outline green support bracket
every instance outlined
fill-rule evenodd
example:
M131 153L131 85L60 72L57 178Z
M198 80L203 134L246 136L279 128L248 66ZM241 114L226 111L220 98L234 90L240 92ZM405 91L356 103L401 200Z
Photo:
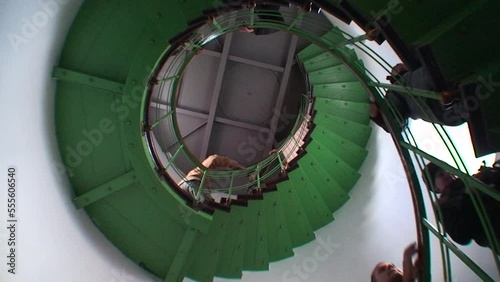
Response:
M171 116L174 112L173 110L171 111L170 111L163 116L152 124L151 127L151 129L155 128L157 126L161 123L162 120L166 119L166 118Z
M480 277L482 281L489 281L494 282L494 280L487 274L472 260L452 243L445 237L436 230L426 219L422 219L423 225L440 240L440 242L446 246L450 250L475 273Z
M172 80L177 79L181 76L179 75L175 75L170 77L168 77L160 80L157 82L164 82Z
M130 185L134 183L136 179L135 171L131 171L114 179L87 192L77 197L73 200L74 205L79 209L83 208L102 199L107 196L113 193L117 192Z
M124 88L124 84L93 76L73 71L58 67L53 67L52 77L61 81L77 84L97 89L104 91L113 93L123 95Z
M253 27L255 18L255 7L252 7L250 10L250 25L248 26Z
M397 92L409 94L414 96L418 96L438 100L441 94L437 92L430 91L418 89L396 85L383 83L369 82L368 85L371 86L384 88L390 90L396 91Z
M173 261L170 266L167 275L164 280L166 282L177 281L182 279L181 274L184 266L189 256L192 247L198 234L197 230L189 226L183 237L179 247Z
M173 163L179 154L183 149L184 148L184 144L182 144L176 151L165 168L166 169L168 169Z
M301 22L303 18L305 13L301 10L300 10L297 16L288 27L287 30L289 31L299 23Z
M466 5L458 12L449 17L444 20L438 25L424 34L414 41L414 45L421 46L432 43L434 41L449 30L453 28L468 16L484 5L489 0L481 0L477 1L471 1Z
M364 34L357 37L351 38L353 39L348 39L344 41L343 41L337 45L337 48L345 46L351 44L355 44L355 43L363 41L367 39L369 37L365 34Z
M184 45L188 48L193 48L194 50L198 50L203 48L203 46L201 46L201 45L190 42L188 42Z
M212 22L212 24L216 27L219 32L223 32L224 31L222 27L220 25L215 19L215 17Z

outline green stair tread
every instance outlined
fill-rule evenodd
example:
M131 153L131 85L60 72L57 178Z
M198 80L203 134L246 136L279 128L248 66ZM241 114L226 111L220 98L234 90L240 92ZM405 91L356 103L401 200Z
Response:
M232 231L224 233L224 243L221 252L216 270L216 276L228 278L241 278L242 274L244 249L246 229L244 216L247 211L245 207L231 206L230 216L227 225L227 229Z
M324 146L328 148L355 170L359 170L365 159L368 153L366 149L355 144L343 138L331 131L325 128L318 124L314 129L311 135L311 138L319 143Z
M340 65L343 63L337 59L329 53L326 52L324 53L307 60L303 62L304 68L308 73L311 72L327 68L334 66Z
M278 191L268 193L264 193L264 197L263 208L267 222L267 231L268 235L267 242L269 261L277 261L294 255L286 220L285 215L285 211L283 208L283 204L280 199Z
M267 239L268 235L266 229L267 222L265 218L264 210L262 206L262 200L249 200L247 210L245 214L245 225L246 229L244 254L243 261L243 270L268 270L269 260L267 250Z
M304 62L319 55L320 55L325 52L325 50L313 44L311 44L305 48L297 54L297 57L303 62ZM339 43L345 39L344 37L340 35L340 31L339 29L335 27L330 31L323 35L322 38L333 44L335 43Z
M220 210L216 210L213 216L211 225L207 233L198 235L198 237L193 245L184 270L185 276L198 281L212 281L215 274L222 248L224 244L224 239L226 232L231 232L232 230L228 229L229 213Z
M333 221L332 213L331 212L321 196L314 186L309 182L305 175L302 174L302 171L298 170L292 170L288 175L291 182L294 187L301 202L304 207L310 223L313 229L316 230L324 226Z
M277 187L280 197L280 202L283 203L289 233L291 241L293 247L301 246L315 239L315 236L313 230L307 218L304 208L301 204L297 194L294 188L289 181L278 183Z
M321 98L326 98L347 101L363 103L367 103L370 101L369 96L367 91L360 82L339 82L341 83L322 84L318 84L314 85L312 93L314 97Z
M347 101L336 100L327 98L316 98L314 104L314 109L321 113L331 114L362 124L367 125L370 123L369 112L369 105L366 103L362 103Z
M340 117L323 113L317 113L314 117L313 123L318 124L326 128L340 136L361 147L366 147L368 141L372 130L370 126L362 125L358 123L344 119Z
M311 85L322 84L332 83L345 82L351 82L358 81L357 77L356 77L348 67L344 65L339 65L337 66L331 67L316 71L308 73L309 82Z
M348 201L349 195L345 191L329 174L324 168L320 166L318 162L315 159L306 157L299 159L299 169L302 173L315 188L322 197L332 213L336 211L344 204Z
M308 157L314 158L332 177L346 192L349 192L360 177L360 174L346 163L339 157L326 147L314 140L309 143L306 149Z

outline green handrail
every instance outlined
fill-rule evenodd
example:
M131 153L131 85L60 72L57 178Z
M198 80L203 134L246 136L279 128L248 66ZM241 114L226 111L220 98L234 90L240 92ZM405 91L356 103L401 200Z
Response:
M332 27L309 19L302 14L280 12L280 16L293 24L287 24L278 20L276 14L252 8L223 15L195 32L188 44L177 48L180 53L177 69L166 72L166 77L159 79L161 90L167 88L171 106L175 108L179 83L182 79L182 74L189 62L203 45L223 34L237 30L239 26L245 23L245 18L249 18L251 27L256 28L273 28L290 32L307 39L344 63L361 81L370 95L377 101L385 115L406 171L412 191L420 243L423 247L424 268L421 277L423 281L429 281L432 252L429 245L429 235L435 236L441 243L441 257L446 281L451 281L452 275L448 250L450 250L482 279L492 279L483 270L446 238L446 234L440 226L440 211L432 206L426 206L418 174L412 162L416 161L421 170L426 160L434 162L462 179L466 185L472 187L474 205L481 217L493 250L498 250L499 246L480 199L474 189L496 200L500 200L500 193L483 184L469 174L463 164L463 160L445 130L440 126L434 126L458 168L463 167L463 171L439 160L419 149L418 143L409 128L404 127L405 121L397 110L384 99L384 91L389 89L407 94L417 100L424 113L428 112L422 98L438 99L439 94L431 91L425 91L381 82L376 76L363 66L352 62L343 44L339 45L322 38L316 30L319 29L326 33L343 36L346 42L364 54L390 74L391 65L362 41L363 36L353 36L339 30L331 31ZM300 149L300 143L295 134L303 122L307 122L307 101L301 107L294 129L289 136L279 147L277 152L245 171L219 172L204 170L202 185L205 181L205 177L218 178L230 177L230 184L228 190L230 194L243 187L234 187L234 178L243 177L252 172L257 172L257 187L270 174L261 175L257 171L277 159L279 164L271 170L283 169L284 163L280 153L288 146ZM165 117L160 121L169 123L170 133L182 142L175 115L169 119ZM438 220L437 229L430 225L425 212L429 208ZM186 158L196 166L203 168L198 160L185 151ZM198 191L198 200L203 188L203 184ZM434 201L436 196L427 191ZM260 19L258 15L263 15L265 19ZM497 269L499 264L496 257ZM304 22L308 25L299 24Z

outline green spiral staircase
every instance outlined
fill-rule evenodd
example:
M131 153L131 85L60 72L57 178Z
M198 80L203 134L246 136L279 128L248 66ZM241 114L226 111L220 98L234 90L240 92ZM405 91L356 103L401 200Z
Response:
M268 270L269 263L293 256L293 248L315 240L314 231L334 221L332 214L349 199L348 193L360 176L358 171L367 155L365 147L371 133L368 105L371 97L377 100L386 114L394 110L383 101L383 85L367 70L353 48L359 48L388 71L391 67L362 43L366 36L352 37L335 27L327 26L319 36L300 27L307 11L292 15L283 15L287 23L257 20L258 11L245 3L235 11L226 3L197 0L157 1L90 0L83 4L68 35L58 66L54 68L53 76L57 79L56 116L58 142L75 195L74 201L76 208L84 208L99 229L127 256L148 271L167 281L181 281L185 276L200 281L212 281L214 277L241 278L244 270ZM179 74L200 48L204 39L237 30L239 17L243 17L257 27L270 27L286 30L310 40L312 44L296 55L310 90L305 96L296 125L278 152L240 174L257 173L257 193L241 195L222 204L199 207L179 191L166 168L175 168L178 156L192 160L194 165L201 165L188 153L180 138L176 152L163 167L151 145L151 133L163 123L169 123L173 129L167 133L178 137L174 108L150 121L149 103L155 87L169 85L174 106L176 85L180 76L155 77L159 68L178 50L188 55L179 65ZM395 30L401 38L393 43L396 50L432 49L446 81L460 78L472 84L478 75L497 77L499 55L490 46L499 35L493 32L472 40L463 40L480 29L480 25L494 20L493 8L499 5L490 1L445 1L430 4L411 1L396 1L388 7L387 1L316 1L328 12L347 22L354 20L364 27L374 10L391 17L391 30L377 22L388 18L370 19L383 31L376 41L380 43ZM441 257L446 266L449 249L463 257L458 248L448 240L443 230L427 220L426 211L433 208L425 205L415 168L424 158L435 162L467 180L471 179L469 172L454 168L420 150L408 131L393 131L393 137L407 169L414 199L420 244L424 246L429 243L429 233L439 238L443 247L441 254L433 254L427 247L421 254L425 259L421 276L426 281L430 280L430 260ZM285 176L273 181L260 174L261 168L278 159L274 172L286 168ZM492 281L487 274L464 257L470 267L483 279ZM412 24L424 13L430 14L422 25ZM392 130L397 127L397 118L387 120ZM284 155L291 165L284 167L283 151L292 152ZM191 30L199 35L198 42L189 36ZM484 115L495 115L494 110L485 109ZM243 188L231 186L228 194ZM415 165L410 154L421 158ZM452 280L448 262L446 278ZM481 190L487 190L481 183L473 183ZM411 89L404 89L410 95L419 95ZM216 21L209 20L209 15L217 15ZM472 46L480 49L469 55ZM491 196L498 200L500 196L492 191ZM494 129L499 125L492 122L488 126ZM409 65L416 60L406 56Z

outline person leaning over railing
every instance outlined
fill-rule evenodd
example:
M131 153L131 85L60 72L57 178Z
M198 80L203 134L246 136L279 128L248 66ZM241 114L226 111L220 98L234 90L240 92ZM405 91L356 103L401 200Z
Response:
M385 262L378 263L373 270L371 276L371 282L412 282L416 280L418 275L418 269L420 266L418 255L418 249L416 243L413 243L406 248L403 254L403 269L397 268L393 263ZM416 257L415 260L412 258Z
M474 206L471 196L468 192L463 181L440 167L433 163L429 163L423 170L423 176L428 188L440 195L436 203L441 212L443 225L445 230L452 239L459 244L464 245L468 244L473 240L479 245L485 247L489 246L488 240L483 228L479 217ZM479 197L484 206L497 239L500 243L500 202L483 193L478 191ZM481 166L479 172L472 176L496 190L500 192L500 164L498 161L491 167Z
M187 192L193 199L196 199L202 179L203 179L204 170L198 167L197 167L188 172L188 173L182 181L178 183L179 187L183 190ZM221 156L215 154L206 158L201 164L209 170L242 170L247 169L241 165L237 162L227 157ZM210 177L206 177L203 184L202 190L200 194L201 197L200 202L210 201L214 201L209 190L213 189L212 188L212 182Z
M465 118L461 114L461 109L458 98L457 100L458 90L455 89L440 92L440 100L423 97L414 97L410 94L397 92L392 90L387 90L385 98L390 105L400 114L403 122L402 129L406 126L408 118L417 119L421 119L433 123L451 126L456 126L465 122ZM422 67L414 71L410 71L402 64L398 64L391 70L391 76L386 77L392 84L396 84L422 90L431 91L435 91L430 75L426 68ZM387 126L384 121L379 106L375 101L370 104L370 118L387 132L389 132Z

